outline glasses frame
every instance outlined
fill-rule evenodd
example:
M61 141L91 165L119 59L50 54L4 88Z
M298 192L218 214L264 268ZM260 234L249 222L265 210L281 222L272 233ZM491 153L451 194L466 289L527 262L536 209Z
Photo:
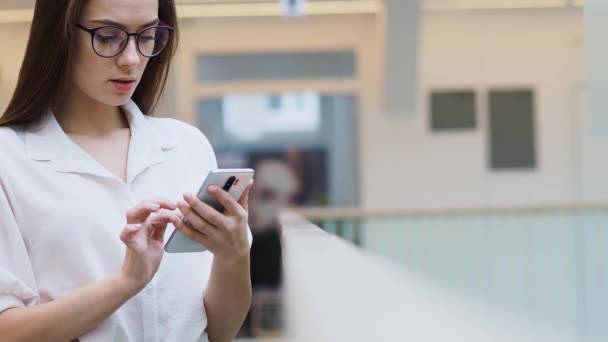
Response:
M159 25L153 26L148 27L143 29L136 33L131 33L124 29L123 28L111 25L108 25L95 28L88 28L79 24L76 24L77 27L91 35L91 46L93 50L99 57L106 58L111 58L115 57L119 55L125 50L129 43L130 37L135 37L136 46L139 53L143 56L149 58L155 57L161 54L166 47L166 45L157 53L153 55L146 55L142 52L140 48L139 41L141 34L150 29L155 28L163 28L169 30L169 40L175 28L160 23ZM96 33L100 30L105 28L114 28L122 31L127 34L127 40L123 47L115 54L111 56L106 56L99 54L95 48L94 41Z

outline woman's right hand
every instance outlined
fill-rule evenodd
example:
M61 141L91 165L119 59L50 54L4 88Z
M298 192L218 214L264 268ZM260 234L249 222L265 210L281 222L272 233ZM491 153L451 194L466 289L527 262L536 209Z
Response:
M125 258L121 272L124 277L135 287L140 289L146 286L154 276L159 267L164 251L163 239L167 224L171 222L171 217L177 215L171 211L177 209L177 205L167 200L158 200L160 201L143 202L134 207L127 212L127 224L120 236L127 248Z

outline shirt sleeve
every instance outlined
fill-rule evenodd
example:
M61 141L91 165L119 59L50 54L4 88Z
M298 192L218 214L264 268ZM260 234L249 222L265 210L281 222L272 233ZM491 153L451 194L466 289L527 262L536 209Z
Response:
M11 196L11 190L8 184L2 178L0 173L0 313L10 308L30 306L37 305L40 301L34 274L26 246L20 230L18 226L15 209L10 200Z

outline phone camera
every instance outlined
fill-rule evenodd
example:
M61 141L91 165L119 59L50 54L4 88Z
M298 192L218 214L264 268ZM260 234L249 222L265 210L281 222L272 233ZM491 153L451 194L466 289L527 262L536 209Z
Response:
M224 185L223 190L228 191L229 191L233 184L235 183L236 178L237 177L231 176Z

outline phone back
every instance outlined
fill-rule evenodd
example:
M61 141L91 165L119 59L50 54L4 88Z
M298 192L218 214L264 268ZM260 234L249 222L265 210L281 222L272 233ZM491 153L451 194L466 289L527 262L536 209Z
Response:
M198 191L197 196L202 201L220 212L223 212L224 208L216 199L207 192L209 186L213 185L224 188L230 180L231 176L235 178L231 183L228 191L232 198L238 201L246 188L250 180L253 176L253 170L249 171L251 169L235 169L231 172L229 168L224 170L217 170L217 172L211 172L206 179L204 183Z
M247 187L254 174L254 169L218 169L210 171L197 193L197 197L203 202L211 206L221 213L225 210L222 205L212 196L207 191L209 186L214 185L225 190L227 189L232 198L238 201ZM165 245L165 252L174 253L204 252L206 248L198 243L189 239L179 232L175 230Z

